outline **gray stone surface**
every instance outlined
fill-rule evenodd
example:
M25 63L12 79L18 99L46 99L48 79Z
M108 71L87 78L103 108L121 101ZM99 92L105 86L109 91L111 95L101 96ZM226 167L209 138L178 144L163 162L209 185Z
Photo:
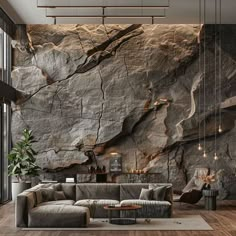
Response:
M235 174L236 163L235 134L235 106L227 105L227 109L222 109L222 120L223 134L217 134L217 152L220 160L214 162L215 109L220 105L218 98L216 106L214 100L214 40L211 26L207 26L206 73L206 107L203 106L203 75L199 70L198 40L199 28L194 25L105 25L28 25L27 29L33 48L30 52L15 48L14 53L14 68L12 72L13 85L26 96L17 105L13 105L12 127L13 143L19 139L24 128L31 128L36 139L35 148L38 152L37 162L45 171L41 176L61 179L87 169L90 159L84 155L84 150L93 149L98 154L97 158L100 166L104 165L109 169L110 152L121 152L124 172L137 168L153 173L158 173L159 182L171 181L177 189L183 187L194 171L195 167L209 167L213 169L225 169L225 185L220 182L219 184L229 198L234 198L236 195L228 183L234 183L234 178L230 177ZM226 41L235 26L224 25L223 30L228 36L222 40L222 102L236 95L236 65L234 40ZM201 123L200 136L203 137L203 125L206 121L206 149L208 156L205 160L197 149L198 141L198 124ZM168 102L154 106L155 102L168 98ZM219 93L219 85L217 84L216 92ZM203 64L203 53L200 60ZM201 33L201 41L205 35ZM230 47L234 48L231 55ZM201 98L199 103L199 92Z

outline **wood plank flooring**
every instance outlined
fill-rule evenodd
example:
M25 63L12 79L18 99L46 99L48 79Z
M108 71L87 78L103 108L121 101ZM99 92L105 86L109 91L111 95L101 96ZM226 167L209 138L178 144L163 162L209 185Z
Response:
M184 214L182 215L191 214L200 215L210 224L214 231L147 231L99 231L95 232L89 231L87 232L69 231L22 231L19 229L15 228L14 209L14 203L9 203L0 207L0 236L78 236L76 235L85 236L150 236L236 236L236 201L218 201L218 207L217 211L208 211L204 210L203 201L196 205L180 204L174 204L174 216Z

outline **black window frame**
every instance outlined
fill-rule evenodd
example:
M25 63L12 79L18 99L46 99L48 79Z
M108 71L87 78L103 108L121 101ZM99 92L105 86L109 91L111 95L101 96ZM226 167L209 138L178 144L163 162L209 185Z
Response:
M12 57L11 42L11 38L8 33L12 26L6 26L7 24L6 20L6 16L2 17L2 9L0 9L0 28L1 32L0 45L1 48L0 53L1 60L0 71L0 100L0 156L0 204L3 204L11 200L11 179L8 175L8 167L7 169L8 163L7 156L11 149L11 128L10 130L11 122L11 112L10 101L3 95L8 93L8 91L4 91L6 93L1 92L1 89L5 90L4 85L11 87L11 77Z

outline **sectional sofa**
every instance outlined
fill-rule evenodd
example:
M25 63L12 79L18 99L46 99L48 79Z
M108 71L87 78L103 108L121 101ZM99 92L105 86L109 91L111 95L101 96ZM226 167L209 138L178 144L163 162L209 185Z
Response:
M17 196L16 205L16 227L87 227L90 221L91 213L94 218L108 218L108 212L102 208L106 205L116 205L114 204L128 205L135 204L142 205L141 209L137 211L136 215L140 218L167 218L172 216L172 184L155 184L155 186L166 186L165 195L163 201L149 200L140 200L139 198L142 188L150 188L149 184L142 183L132 184L93 184L95 183L77 184L59 183L57 184L40 184L32 188L25 191ZM124 212L116 213L115 217L128 217L133 212ZM55 193L57 194L57 198L55 199Z

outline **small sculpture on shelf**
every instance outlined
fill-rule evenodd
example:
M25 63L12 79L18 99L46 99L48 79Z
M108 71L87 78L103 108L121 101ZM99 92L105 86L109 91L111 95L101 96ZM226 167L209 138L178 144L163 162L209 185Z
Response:
M99 174L106 173L106 167L104 166L102 167L98 166L95 168L94 166L90 166L88 169L88 172L91 174Z
M90 166L88 170L89 173L93 174L100 173L104 173L106 172L106 168L105 166L101 167L98 164L96 156L93 150L87 150L89 151L85 151L84 153L88 158L89 156L89 160L93 162L95 162L96 167Z
M131 169L130 173L135 174L144 174L145 173L144 170L138 169L133 170L135 169Z
M102 171L103 170L99 167L101 166L97 166L96 171L96 173L101 173Z
M92 174L96 172L95 168L92 166L90 166L88 170L90 171L88 172Z

